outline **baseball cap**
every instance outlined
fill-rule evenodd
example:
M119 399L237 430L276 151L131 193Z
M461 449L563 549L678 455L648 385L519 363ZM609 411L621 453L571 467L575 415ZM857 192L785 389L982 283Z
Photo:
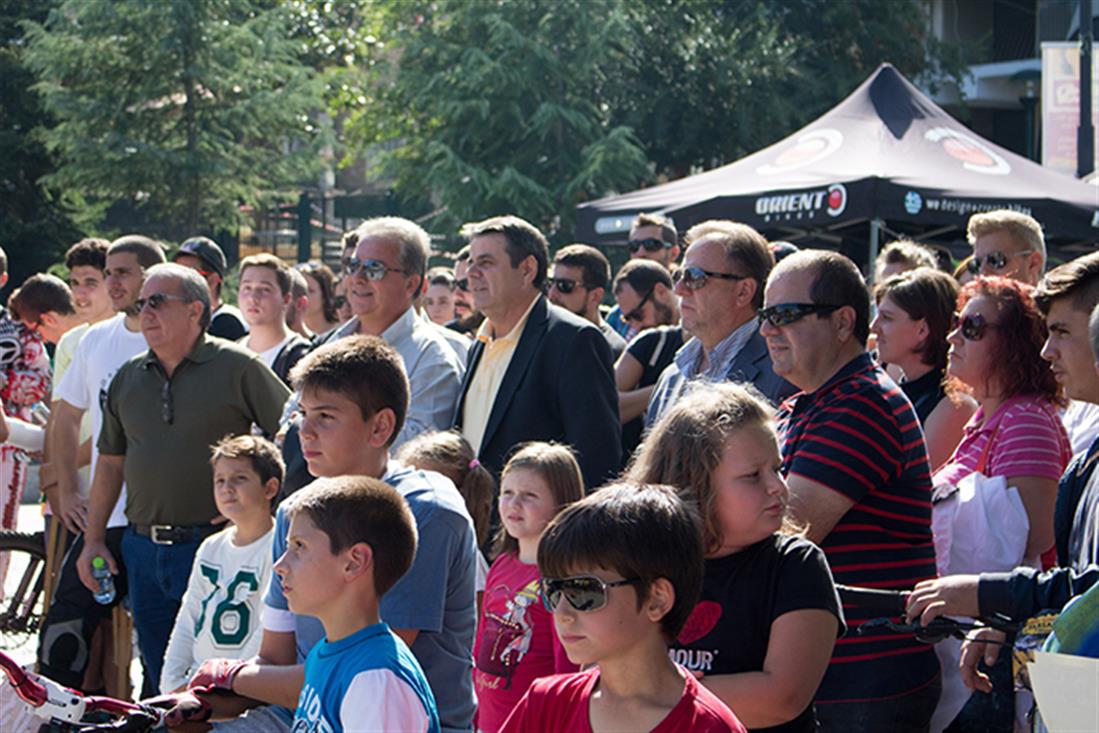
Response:
M187 239L180 245L180 249L173 255L173 262L181 255L191 255L197 257L223 279L227 269L227 263L224 253L216 243L207 237L198 236Z

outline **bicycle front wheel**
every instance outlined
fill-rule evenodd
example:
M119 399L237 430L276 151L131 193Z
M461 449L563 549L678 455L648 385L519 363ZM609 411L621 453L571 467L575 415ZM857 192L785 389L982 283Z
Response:
M0 567L7 566L7 571L0 594L0 649L13 649L23 644L32 636L38 633L46 611L47 600L44 596L46 565L46 554L42 532L32 534L9 531L0 531Z

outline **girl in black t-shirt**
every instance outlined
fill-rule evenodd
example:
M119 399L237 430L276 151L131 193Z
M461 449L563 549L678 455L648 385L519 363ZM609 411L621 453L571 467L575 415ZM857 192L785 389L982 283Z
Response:
M844 631L843 616L829 567L821 549L793 532L786 519L787 490L770 409L763 397L739 384L701 385L667 411L644 442L628 478L640 482L672 485L699 510L707 549L703 595L670 651L674 660L690 669L752 730L808 733L817 730L812 702L829 662L837 636Z

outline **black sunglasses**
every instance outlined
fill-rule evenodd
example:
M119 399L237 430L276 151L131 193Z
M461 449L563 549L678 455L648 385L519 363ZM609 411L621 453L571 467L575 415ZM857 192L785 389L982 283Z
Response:
M648 252L655 252L672 248L675 244L656 238L649 238L645 239L640 239L628 240L628 248L631 253L636 253L642 248Z
M708 278L714 278L735 281L750 279L746 276L709 271L695 266L687 266L679 268L672 273L673 284L677 284L681 281L688 290L699 290L705 286Z
M385 277L389 272L395 272L403 274L408 274L406 270L388 267L384 262L376 259L369 259L359 260L355 258L349 258L346 262L345 272L353 277L361 271L366 279L373 281L379 281Z
M468 278L461 278L454 281L458 289L464 292L469 292L469 283Z
M761 325L765 321L776 327L781 327L790 325L810 314L828 314L843 306L826 304L802 303L784 303L760 309L757 314Z
M184 296L173 295L164 293L155 293L146 298L140 298L135 301L135 306L138 312L142 311L147 304L154 311L161 309L164 303L171 300L183 302L191 302L191 299Z
M336 295L333 300L333 308L337 310L341 309L347 305L347 301L346 296L342 295Z
M650 289L639 302L637 306L628 313L624 315L624 318L627 322L642 321L644 317L643 312L643 308L653 295L654 289Z
M997 328L996 324L992 324L987 322L982 315L976 313L959 318L956 314L952 319L951 330L958 330L966 340L975 342L981 340L985 335L988 328Z
M975 256L968 262L967 269L971 274L978 275L982 268L982 263L994 270L1002 270L1006 266L1009 259L1014 257L1026 255L1031 253L1035 250L1027 250L1010 254L1006 254L1001 251L994 251L982 257Z
M556 288L559 292L566 295L572 293L578 285L582 287L585 287L575 280L567 278L556 278L552 277L547 279L547 288Z
M607 604L609 588L636 584L641 582L640 578L633 578L609 582L604 581L594 576L576 576L565 578L543 578L539 580L541 598L545 608L552 613L560 603L562 595L566 598L574 610L581 612L595 611Z

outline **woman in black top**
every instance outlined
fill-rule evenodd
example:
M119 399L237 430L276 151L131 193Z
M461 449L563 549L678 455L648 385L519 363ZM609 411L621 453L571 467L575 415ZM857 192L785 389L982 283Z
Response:
M975 401L962 394L948 396L943 385L949 347L945 337L950 332L959 289L951 275L926 267L920 267L888 278L876 287L877 315L869 328L876 335L879 360L903 371L900 386L912 403L923 428L932 470L941 465L951 456L961 439L964 426L976 409Z

